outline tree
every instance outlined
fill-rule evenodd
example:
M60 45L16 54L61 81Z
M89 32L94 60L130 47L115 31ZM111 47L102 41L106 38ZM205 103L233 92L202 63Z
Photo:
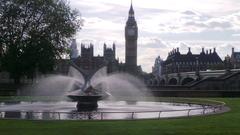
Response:
M68 42L71 37L80 29L82 25L81 23L82 21L77 10L72 10L67 2L63 0L0 0L0 47L3 51L2 58L2 68L10 73L11 77L15 79L15 83L19 83L20 78L24 75L32 78L37 69L39 72L46 73L53 70L56 59L60 59L62 54L66 53L68 46Z

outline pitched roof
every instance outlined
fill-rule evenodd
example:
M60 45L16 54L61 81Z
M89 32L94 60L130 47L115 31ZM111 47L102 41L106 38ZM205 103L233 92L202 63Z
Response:
M174 62L197 62L195 61L206 63L221 63L223 62L217 53L215 52L207 54L204 53L196 54L189 53L185 54L180 54L180 52L176 52L168 56L167 60L163 63L168 64Z

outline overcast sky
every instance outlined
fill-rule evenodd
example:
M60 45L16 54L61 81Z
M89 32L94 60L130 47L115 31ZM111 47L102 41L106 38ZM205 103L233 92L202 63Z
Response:
M133 5L135 12L135 17L137 21L139 30L138 47L138 64L141 65L144 71L150 72L156 57L160 55L162 59L166 59L168 52L174 48L179 47L182 53L186 53L189 47L191 47L193 53L199 53L202 47L209 49L216 48L221 58L224 58L227 54L231 54L231 48L235 47L237 51L240 51L240 0L133 0ZM117 50L117 55L123 63L125 60L125 48L124 29L131 1L129 0L70 0L71 7L79 10L84 21L84 27L77 33L76 37L78 45L85 42L86 44L93 43L94 45L94 55L102 55L103 51L103 43L105 42L110 47L115 41Z

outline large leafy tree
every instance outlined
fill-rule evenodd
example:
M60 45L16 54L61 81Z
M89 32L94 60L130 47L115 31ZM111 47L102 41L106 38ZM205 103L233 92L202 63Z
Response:
M81 20L79 15L77 11L71 9L67 1L63 0L0 0L0 50L4 50L2 52L1 64L3 69L9 72L11 76L15 81L15 83L18 83L21 76L26 75L29 77L33 77L34 73L37 70L43 73L46 73L53 70L55 60L61 58L62 54L66 53L68 45L69 38L71 38L81 26Z

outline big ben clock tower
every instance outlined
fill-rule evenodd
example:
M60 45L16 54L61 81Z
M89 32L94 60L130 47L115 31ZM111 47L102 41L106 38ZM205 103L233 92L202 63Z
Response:
M137 24L134 15L134 11L131 2L128 19L126 23L125 30L125 65L126 71L130 72L131 73L136 73L137 71L137 47L138 29Z

